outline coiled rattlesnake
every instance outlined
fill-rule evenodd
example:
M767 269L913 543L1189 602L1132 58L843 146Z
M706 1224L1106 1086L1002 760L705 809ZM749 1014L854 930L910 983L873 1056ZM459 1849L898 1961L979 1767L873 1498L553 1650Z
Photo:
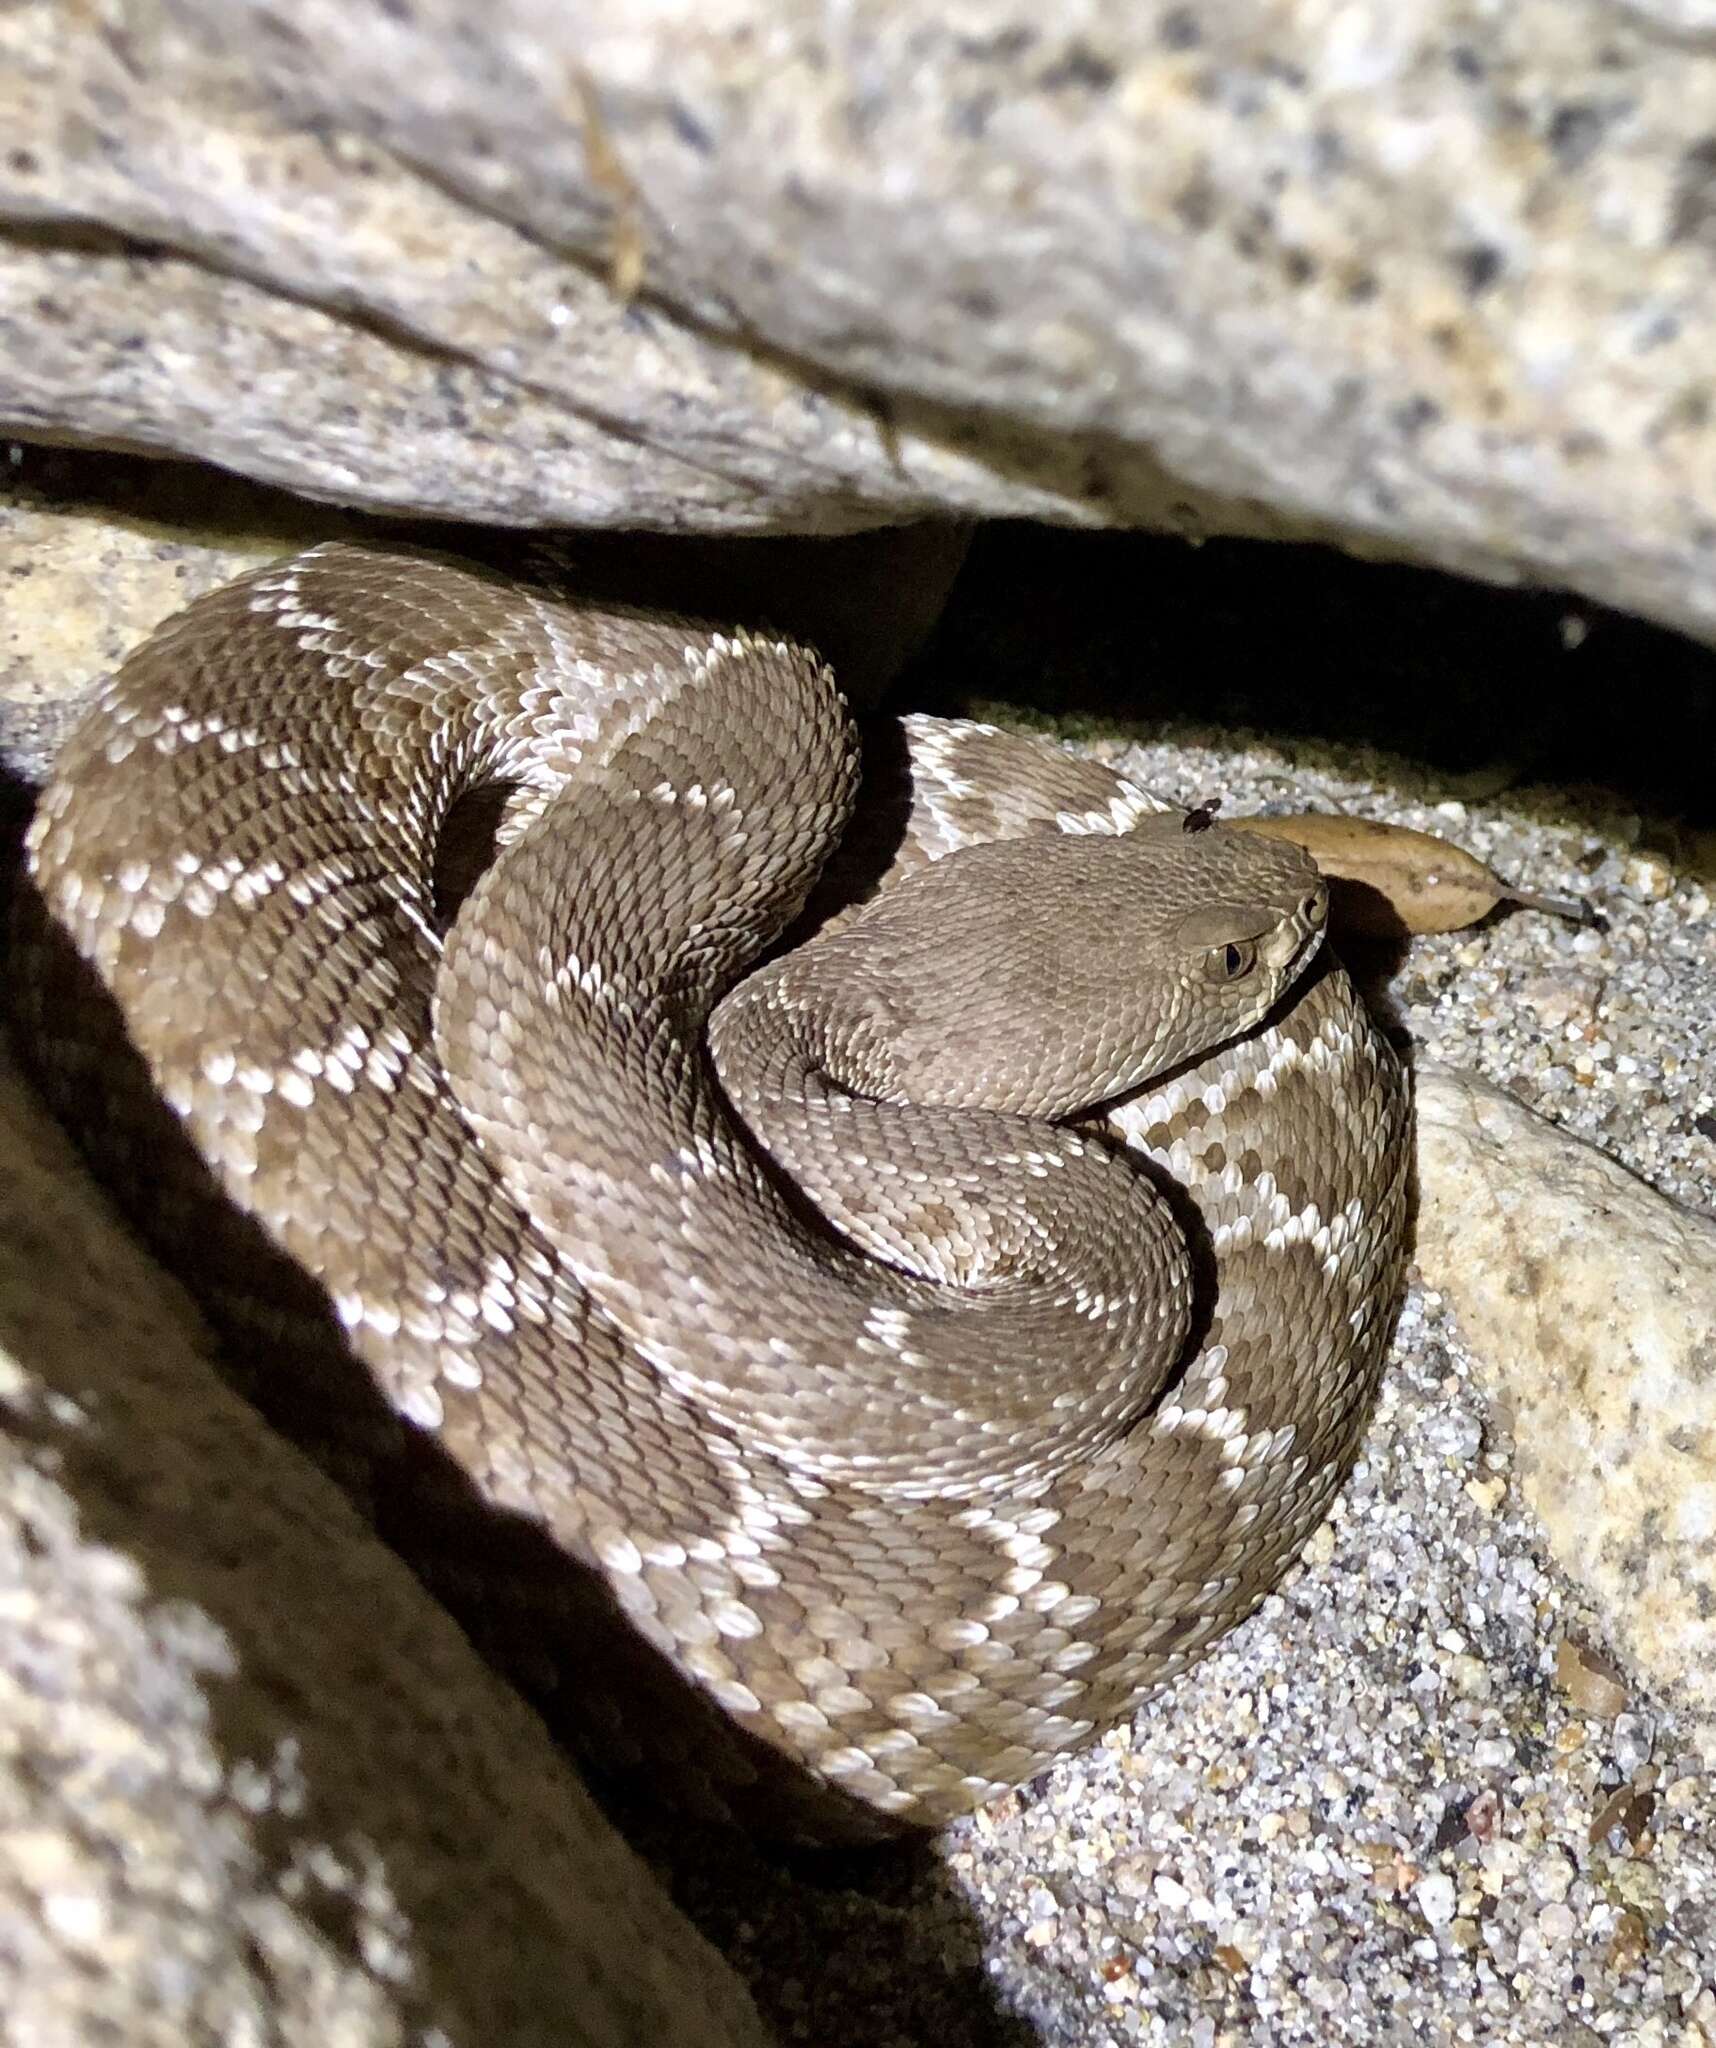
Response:
M40 900L108 992L152 1077L230 1199L315 1279L372 1383L482 1503L547 1536L669 1670L719 1708L677 1752L722 1803L741 1804L765 1749L803 1766L784 1824L808 1832L946 1817L1029 1777L1194 1657L1257 1602L1325 1510L1361 1427L1389 1330L1402 1257L1407 1092L1397 1062L1320 943L1325 894L1295 850L1217 827L1197 830L1103 768L980 726L906 720L902 787L843 858L889 886L724 993L797 914L852 809L857 754L832 678L799 648L576 598L434 557L332 545L256 573L190 607L129 660L67 747L29 841ZM26 948L37 1067L95 1147L125 1147L66 984ZM437 832L463 791L504 792L498 854L444 933L434 887ZM221 1312L243 1291L133 1139L128 1194ZM290 1374L289 1313L257 1310L247 1332L265 1379ZM609 1735L639 1734L616 1695Z

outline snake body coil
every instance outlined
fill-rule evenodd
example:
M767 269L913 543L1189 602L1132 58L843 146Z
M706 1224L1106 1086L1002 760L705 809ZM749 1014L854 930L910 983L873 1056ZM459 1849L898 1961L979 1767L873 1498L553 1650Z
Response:
M747 976L796 915L850 818L858 780L853 738L827 671L794 646L610 606L426 556L326 545L199 600L130 659L68 746L31 833L40 901L107 992L149 1074L230 1200L310 1277L375 1389L481 1504L548 1543L704 1714L692 1736L644 1726L605 1664L572 1675L613 1741L668 1753L724 1805L745 1805L765 1752L800 1765L783 1824L812 1834L947 1817L1024 1780L1113 1720L1250 1610L1323 1514L1352 1454L1384 1352L1401 1267L1407 1095L1398 1063L1319 944L1325 895L1291 849L1217 827L1198 832L1105 769L982 727L907 720L905 793L853 843L887 886ZM125 1148L65 986L38 964L32 1026L38 1067L93 1145ZM496 857L446 925L436 849L450 811L485 788L502 799ZM161 1236L195 1234L133 1146L124 1181ZM247 1340L286 1375L297 1308L251 1305ZM202 1243L204 1295L229 1311L252 1282Z

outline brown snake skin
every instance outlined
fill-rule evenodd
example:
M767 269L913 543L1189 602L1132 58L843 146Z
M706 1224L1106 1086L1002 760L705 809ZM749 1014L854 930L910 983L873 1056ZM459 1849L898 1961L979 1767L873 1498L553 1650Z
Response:
M854 803L856 749L832 678L802 649L610 606L430 556L329 544L195 602L130 659L69 743L31 831L31 870L45 907L108 992L152 1078L228 1196L319 1284L368 1380L470 1494L569 1558L668 1671L713 1703L690 1736L629 1707L593 1637L575 1681L607 1733L706 1787L705 1803L818 1837L944 1819L1023 1781L1115 1720L1251 1609L1322 1517L1351 1457L1381 1365L1401 1274L1408 1095L1398 1063L1319 944L1326 897L1302 855L1218 826L1198 831L1105 769L981 726L905 721L906 788L852 834L842 858L889 885L723 995L798 913ZM249 1285L187 1221L97 1081L98 1038L36 948L22 948L37 1069L94 1149L118 1150L133 1206L183 1254L219 1317ZM505 790L498 854L443 935L434 868L441 823L462 791ZM289 1378L294 1309L252 1306L246 1341ZM792 1799L751 1798L771 1753L795 1764Z

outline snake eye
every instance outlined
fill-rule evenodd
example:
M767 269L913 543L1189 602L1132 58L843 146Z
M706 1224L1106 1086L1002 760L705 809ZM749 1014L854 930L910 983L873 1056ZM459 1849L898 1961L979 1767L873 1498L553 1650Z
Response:
M1256 964L1257 951L1255 943L1251 941L1231 941L1223 946L1212 949L1207 958L1206 969L1211 979L1219 983L1230 983L1241 979L1250 973Z

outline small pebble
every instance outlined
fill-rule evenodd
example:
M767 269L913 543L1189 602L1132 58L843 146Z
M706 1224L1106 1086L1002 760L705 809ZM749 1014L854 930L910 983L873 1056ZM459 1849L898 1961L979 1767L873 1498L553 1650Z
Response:
M1556 1681L1577 1709L1583 1713L1606 1718L1619 1715L1628 1703L1628 1691L1625 1683L1610 1661L1570 1638L1563 1640L1558 1649L1555 1670Z
M1440 1928L1449 1924L1454 1917L1456 1906L1456 1888L1452 1878L1442 1873L1433 1873L1421 1879L1414 1889L1413 1896L1422 1915L1431 1927Z
M1571 1939L1577 1923L1572 1911L1564 1902L1547 1905L1538 1917L1537 1926L1546 1944L1552 1947L1559 1947Z
M1540 1901L1559 1902L1565 1899L1577 1874L1573 1859L1562 1849L1554 1848L1542 1855L1531 1867L1527 1878L1533 1895Z

